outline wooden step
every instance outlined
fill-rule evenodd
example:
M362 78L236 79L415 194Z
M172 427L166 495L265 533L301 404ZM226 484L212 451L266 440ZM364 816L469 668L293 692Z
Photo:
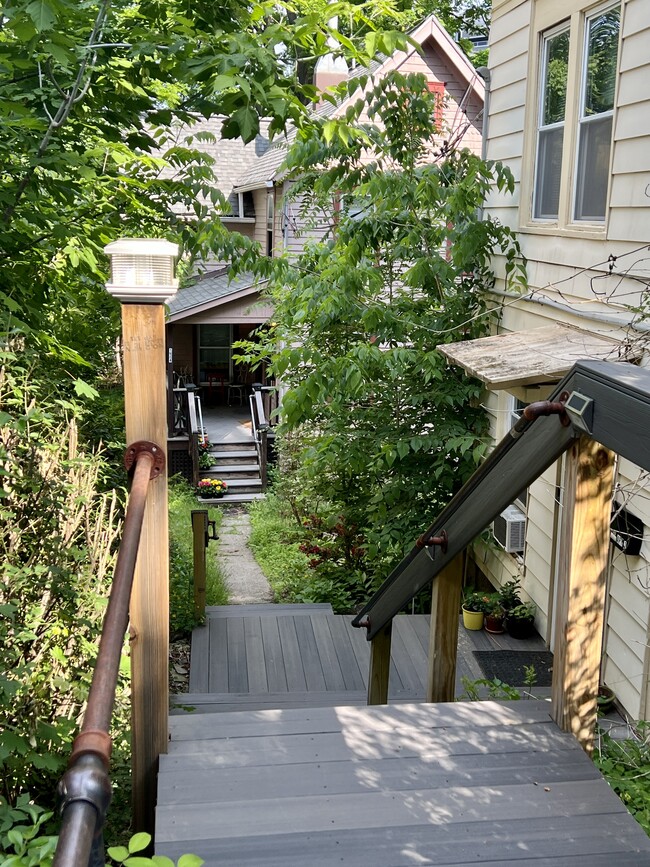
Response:
M255 477L260 478L260 471L259 464L255 463L243 463L239 465L214 465L208 470L201 470L202 477L217 477L229 481L230 479Z
M255 448L247 450L241 449L226 452L220 451L210 452L211 456L218 462L237 463L245 461L257 460L257 453Z
M328 867L341 863L363 867L433 864L466 867L489 863L517 867L635 867L650 863L650 840L628 812L572 735L561 731L551 719L547 704L533 701L487 702L411 703L371 707L344 706L241 711L219 715L194 714L171 717L170 753L160 757L156 819L155 853L173 858L192 851L208 864L235 867Z
M248 603L239 605L207 606L205 610L206 617L219 619L231 617L251 616L284 616L305 614L310 615L315 613L328 614L333 614L331 603Z

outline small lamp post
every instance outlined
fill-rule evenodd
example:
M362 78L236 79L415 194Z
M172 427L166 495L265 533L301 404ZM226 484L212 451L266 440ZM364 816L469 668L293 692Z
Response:
M158 756L167 750L168 732L169 577L168 550L167 472L163 472L150 482L140 540L130 605L133 808L135 830L154 833ZM164 240L135 238L115 241L104 249L111 259L111 280L106 287L107 291L122 302L122 331L123 343L126 438L128 446L141 441L155 444L167 461L166 374L164 303L178 291L173 267L179 246Z

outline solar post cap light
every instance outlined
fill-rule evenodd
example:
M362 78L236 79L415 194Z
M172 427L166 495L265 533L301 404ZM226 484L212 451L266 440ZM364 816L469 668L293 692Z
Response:
M111 259L111 280L106 286L108 293L125 303L139 303L164 304L177 293L178 281L174 276L174 264L178 254L178 245L162 239L128 238L109 243L103 250Z
M564 408L570 420L575 428L587 434L592 434L593 423L594 401L590 398L581 394L577 391L573 391L566 400Z

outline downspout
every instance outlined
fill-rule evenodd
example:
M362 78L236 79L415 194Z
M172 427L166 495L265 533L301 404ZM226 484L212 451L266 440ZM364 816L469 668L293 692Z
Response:
M485 162L487 155L488 137L491 88L491 72L488 67L483 66L476 69L477 74L484 80L485 86L485 90L482 127L481 150L481 159ZM482 221L484 209L482 206L478 208L477 214L479 221Z

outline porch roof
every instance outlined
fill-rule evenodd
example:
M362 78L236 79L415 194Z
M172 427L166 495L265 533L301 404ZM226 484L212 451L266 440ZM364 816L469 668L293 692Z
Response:
M438 350L450 361L485 383L488 389L495 390L558 382L571 368L577 360L635 361L634 352L617 340L599 335L565 324L557 323L535 329L513 332L437 346Z
M171 323L185 318L190 314L227 303L237 298L258 292L267 281L259 281L251 272L232 276L226 267L217 271L209 272L195 283L179 290L169 303L169 313L167 321Z

